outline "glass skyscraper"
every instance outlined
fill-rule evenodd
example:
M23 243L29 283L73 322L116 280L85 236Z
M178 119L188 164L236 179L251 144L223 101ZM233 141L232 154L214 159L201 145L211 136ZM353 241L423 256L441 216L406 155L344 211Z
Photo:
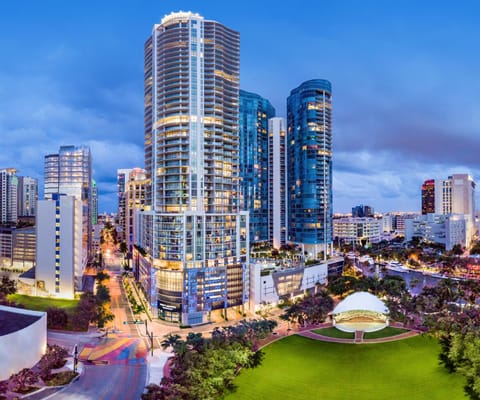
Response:
M268 170L269 138L268 133L268 120L275 116L275 110L268 100L254 93L240 90L240 113L239 124L240 146L240 185L242 210L249 211L250 225L250 242L261 242L269 240L268 219L269 215L268 202L269 191Z
M207 321L212 310L242 305L247 299L246 283L248 259L248 213L240 212L239 191L238 119L239 113L239 33L215 21L205 20L202 16L189 12L177 12L164 17L160 24L154 26L152 34L145 43L145 129L144 133L146 178L152 181L146 193L146 204L140 245L148 256L152 266L153 285L157 291L157 305L160 318L192 325Z
M324 256L331 250L332 242L332 102L331 84L328 80L315 79L304 82L298 87L292 90L287 100L288 184L289 201L288 208L289 222L288 227L289 241L301 244L310 257L319 258L322 251Z

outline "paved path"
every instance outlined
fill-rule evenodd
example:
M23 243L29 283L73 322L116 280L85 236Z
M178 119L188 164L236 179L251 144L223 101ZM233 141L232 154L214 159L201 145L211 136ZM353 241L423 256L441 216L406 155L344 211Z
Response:
M314 332L311 330L303 330L305 331L294 332L298 335L316 340L328 342L339 343L360 344L377 343L381 343L402 340L410 337L417 336L419 332L412 330L396 335L382 338L372 339L365 339L363 330L356 332L354 339L337 338L325 336Z

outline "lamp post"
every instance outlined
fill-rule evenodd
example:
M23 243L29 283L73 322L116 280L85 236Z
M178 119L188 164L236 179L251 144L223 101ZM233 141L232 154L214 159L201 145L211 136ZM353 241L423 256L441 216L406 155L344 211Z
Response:
M78 347L76 343L74 349L74 355L73 372L75 373L77 372L78 356Z

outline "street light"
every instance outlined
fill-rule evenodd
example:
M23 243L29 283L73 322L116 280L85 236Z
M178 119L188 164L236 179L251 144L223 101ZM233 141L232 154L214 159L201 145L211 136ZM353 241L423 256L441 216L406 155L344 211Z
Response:
M73 371L75 374L77 370L78 358L78 348L77 344L75 344L74 349L74 355Z

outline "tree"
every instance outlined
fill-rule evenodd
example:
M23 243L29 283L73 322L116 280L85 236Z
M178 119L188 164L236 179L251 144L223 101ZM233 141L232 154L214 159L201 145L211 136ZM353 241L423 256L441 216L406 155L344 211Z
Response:
M110 275L107 273L103 271L99 271L95 276L95 280L97 281L99 285L102 285L105 281L110 280Z
M1 280L0 281L0 301L2 301L3 302L7 300L8 295L16 293L17 288L16 287L16 283L15 281L8 278L8 276L2 276Z
M291 306L287 308L280 318L302 326L308 324L316 324L322 322L333 308L333 299L331 298L326 290L322 290L314 295L308 295L297 301Z
M63 329L67 326L68 322L68 315L65 310L55 307L50 307L46 310L47 312L47 325L48 329Z
M86 292L81 295L79 302L75 310L73 320L72 319L74 329L81 330L87 330L89 323L93 323L97 322L98 318L97 303L95 296L90 292Z

